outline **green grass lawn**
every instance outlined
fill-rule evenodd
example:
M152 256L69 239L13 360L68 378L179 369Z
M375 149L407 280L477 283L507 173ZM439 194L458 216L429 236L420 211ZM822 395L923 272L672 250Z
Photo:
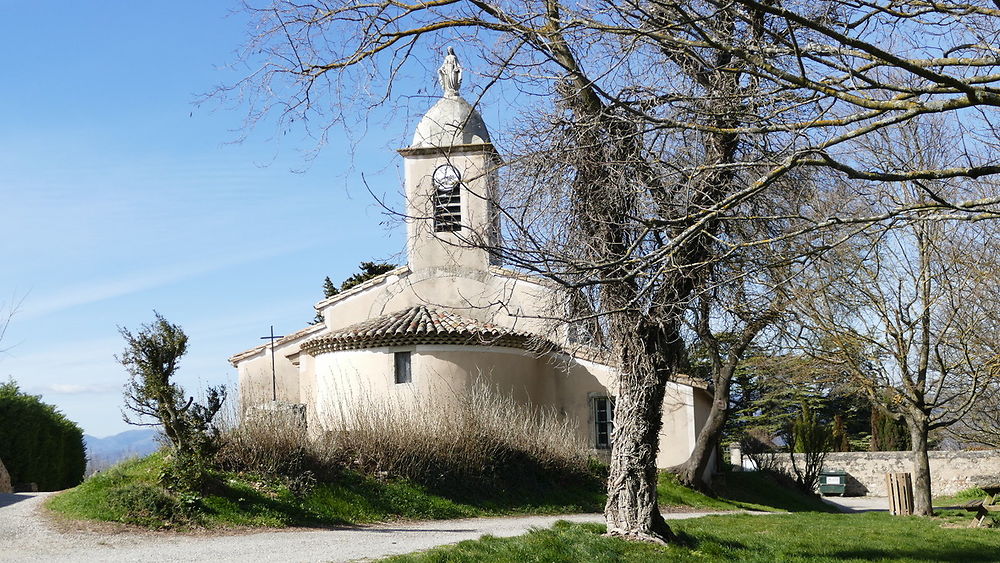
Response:
M805 495L792 488L780 485L775 479L766 474L755 472L728 472L716 476L715 482L716 496L712 497L678 485L674 475L662 473L658 486L658 498L661 506L666 510L673 506L689 507L706 511L744 510L801 512L802 511L836 512L836 509L813 496Z
M986 492L979 488L970 488L952 495L936 497L932 500L935 512L935 518L945 523L961 526L969 524L975 518L975 513L965 510L964 505L973 500L983 500L986 496ZM993 516L992 520L994 527L998 519Z
M51 498L47 505L54 511L71 518L122 522L154 529L240 526L267 527L350 525L397 519L443 519L520 514L561 514L602 511L606 496L599 482L564 484L557 487L525 486L518 490L468 491L464 493L433 491L404 480L377 480L357 473L345 472L332 482L319 483L306 494L296 495L280 480L242 474L218 473L210 494L198 497L171 494L160 486L159 478L165 467L163 453L158 453L143 459L129 461L88 479L82 485ZM711 497L680 486L671 475L662 475L658 488L660 503L668 511L673 507L711 511L750 509L772 511L828 511L832 509L817 499L781 486L769 476L751 473L732 473L719 477L719 497Z
M158 453L143 459L129 461L88 479L82 485L51 498L47 505L54 511L71 518L123 522L151 528L257 526L274 527L360 524L395 519L438 519L515 514L561 514L603 510L604 494L597 484L570 485L557 488L495 491L472 500L468 495L443 496L406 481L380 481L354 473L344 473L334 482L317 484L308 494L297 496L278 480L235 474L217 474L218 481L211 494L198 498L177 497L166 492L158 483L164 464L163 455Z
M447 562L470 561L510 562L536 561L557 562L680 561L738 561L753 562L800 561L816 562L865 561L953 561L972 562L1000 560L1000 532L991 529L943 528L938 521L913 517L893 517L883 513L843 514L800 513L787 515L725 515L669 522L681 538L680 544L667 547L625 541L600 535L606 530L602 525L559 522L554 527L511 538L486 537L420 553L388 559L393 562Z

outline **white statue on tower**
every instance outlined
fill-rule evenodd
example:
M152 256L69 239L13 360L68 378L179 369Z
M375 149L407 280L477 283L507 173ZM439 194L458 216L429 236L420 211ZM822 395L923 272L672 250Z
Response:
M453 48L449 46L447 55L442 65L438 70L439 81L443 89L445 97L458 97L462 79L462 68L455 53Z

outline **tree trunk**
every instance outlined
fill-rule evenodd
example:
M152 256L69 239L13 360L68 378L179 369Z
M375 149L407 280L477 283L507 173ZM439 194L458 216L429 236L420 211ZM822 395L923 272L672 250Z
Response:
M722 429L728 417L728 409L719 407L723 399L719 398L720 392L716 390L712 407L704 426L698 434L694 448L688 459L674 469L680 484L692 488L703 491L711 490L711 475L708 470L713 454L717 449Z
M914 514L922 516L933 516L930 471L927 451L928 433L928 424L926 419L914 421L908 420L910 431L913 459L913 480Z
M677 467L675 471L681 484L702 491L709 491L711 484L711 474L708 470L712 458L712 454L717 450L722 430L728 419L731 381L735 368L735 360L731 360L729 364L721 369L717 367L713 380L715 384L713 392L713 403L705 424L699 433L692 453L684 463Z
M657 492L657 474L656 459L665 386L658 381L654 372L623 375L633 381L621 383L615 406L615 420L608 488L609 494L605 510L608 534L633 539L663 543L676 538L659 511Z
M663 338L662 325L642 319L633 325L632 336L621 341L619 383L616 401L607 501L605 511L608 535L664 544L677 538L666 523L659 510L657 491L658 476L656 461L662 424L662 405L669 372L668 352L678 345L674 338Z

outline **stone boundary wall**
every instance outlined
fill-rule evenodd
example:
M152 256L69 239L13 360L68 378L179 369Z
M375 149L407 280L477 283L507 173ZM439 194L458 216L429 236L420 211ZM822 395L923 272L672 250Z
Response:
M954 494L962 490L993 483L1000 483L1000 450L983 450L979 451L932 451L928 453L931 476L932 494L938 496ZM864 495L875 496L887 496L885 472L913 472L912 451L898 452L839 452L826 454L824 469L842 469L848 473L846 494L852 496ZM790 471L791 467L786 454L781 454L778 459L782 467ZM744 467L751 466L744 455ZM737 453L739 449L733 448L730 453ZM734 461L740 458L733 456Z

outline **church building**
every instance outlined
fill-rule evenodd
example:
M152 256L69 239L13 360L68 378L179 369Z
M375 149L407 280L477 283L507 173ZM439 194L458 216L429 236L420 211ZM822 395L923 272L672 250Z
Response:
M324 321L230 357L238 371L242 408L283 404L304 405L307 426L312 433L334 428L356 400L419 405L418 398L432 396L439 401L463 401L476 385L486 385L533 405L550 407L578 421L579 437L599 452L610 448L616 377L595 349L578 342L565 323L554 321L566 306L562 291L547 280L502 267L485 250L465 244L473 240L485 247L497 239L499 214L495 210L496 169L500 160L481 115L459 93L463 72L451 48L439 72L443 95L420 120L410 146L399 150L404 163L407 228L407 264L315 304ZM662 468L686 461L708 414L712 398L702 383L689 381L668 383L657 463Z

